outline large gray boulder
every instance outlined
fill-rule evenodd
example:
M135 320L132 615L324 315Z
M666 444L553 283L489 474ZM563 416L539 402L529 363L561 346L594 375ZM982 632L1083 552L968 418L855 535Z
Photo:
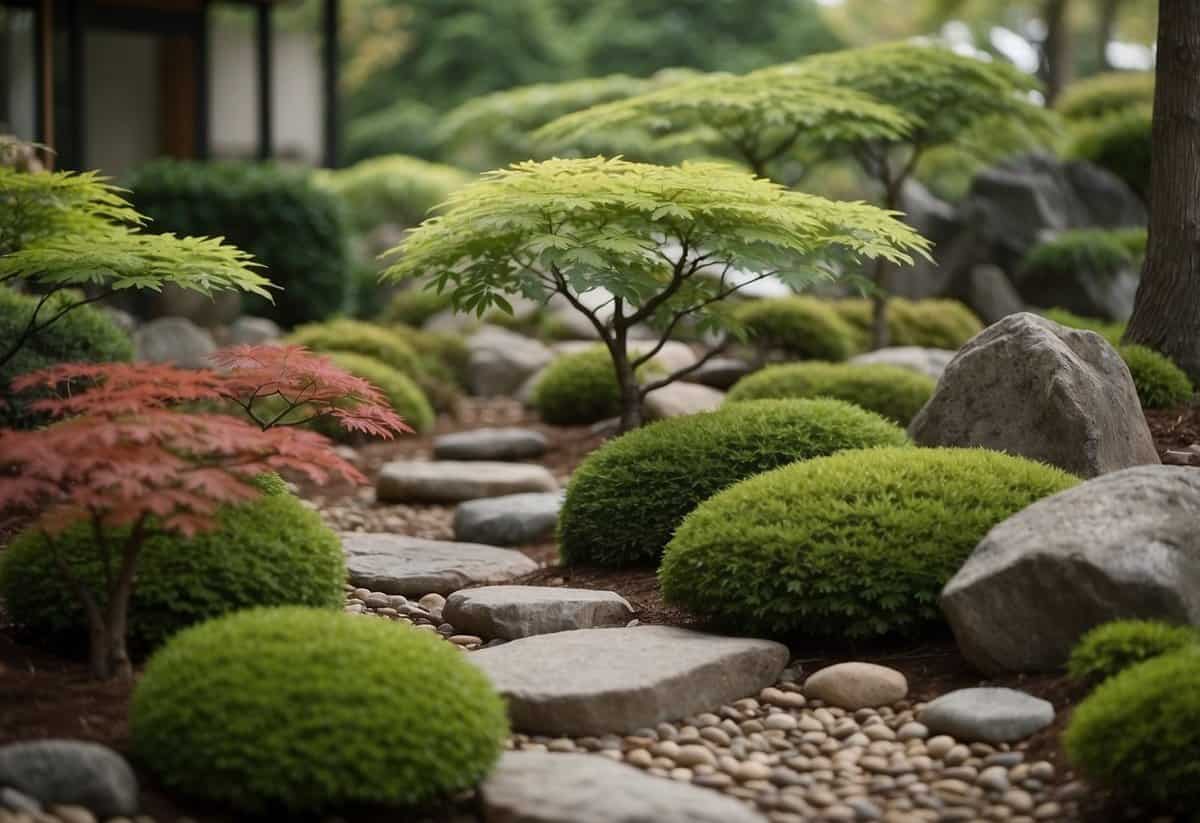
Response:
M516 546L551 537L556 526L563 499L561 493L527 493L466 501L456 506L453 523L455 540L503 546Z
M390 534L353 532L341 535L349 579L353 585L388 594L418 597L431 593L446 595L465 587L502 583L536 570L537 564L518 551L483 545L431 540Z
M85 807L102 819L117 816L132 816L138 812L139 788L133 770L120 754L102 745L85 741L49 739L10 744L0 747L0 786L10 787L38 801L43 805L73 805Z
M633 617L633 609L623 597L610 591L556 587L522 586L487 586L457 591L449 597L443 611L444 618L460 632L489 639L496 638L511 640L535 635L589 628L625 626Z
M736 799L688 783L658 778L633 767L593 755L532 752L506 752L479 792L484 819L488 823L767 823L764 817Z
M772 641L715 636L666 626L648 626L631 628L585 629L532 636L472 653L467 659L480 668L507 699L512 726L519 731L556 735L584 735L625 733L713 708L753 694L777 681L788 660L788 648Z
M184 317L162 317L141 325L134 335L136 359L140 361L171 364L183 368L206 368L212 365L209 358L217 348L211 333Z
M1081 635L1096 625L1119 618L1145 618L1200 625L1200 473L1191 467L1141 466L1107 474L1038 502L994 527L943 590L940 602L965 657L984 672L1052 671L1062 666Z
M1085 317L1095 317L1116 321L1126 321L1132 313L1136 293L1140 280L1140 268L1131 263L1113 269L1079 266L1066 270L1056 267L1032 266L1020 270L1014 279L1017 290L1028 304L1043 308L1063 308Z
M553 357L551 350L540 342L498 327L486 326L468 339L469 354L468 381L473 394L484 397L510 395L529 377L549 363Z
M1160 463L1127 366L1114 348L1096 333L1068 329L1032 313L1019 313L993 324L967 343L946 368L931 399L910 424L909 433L919 446L984 447L1045 462L1086 478L1136 465Z
M487 461L394 461L381 467L376 483L376 497L381 502L453 503L469 500L530 492L556 492L559 484L543 465Z
M927 703L916 718L934 734L946 734L960 740L993 744L1016 742L1030 736L1053 722L1055 715L1053 705L1047 701L1017 690L1005 688L968 688L950 692Z

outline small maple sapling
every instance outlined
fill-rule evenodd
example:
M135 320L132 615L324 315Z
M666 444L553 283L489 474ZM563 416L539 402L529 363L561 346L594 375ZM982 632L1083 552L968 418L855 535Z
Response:
M299 347L239 347L215 357L216 370L187 370L156 364L63 364L27 374L13 382L18 390L39 387L55 394L32 404L59 421L35 432L0 430L0 509L37 512L33 527L41 530L67 584L75 590L88 617L91 673L100 679L133 675L126 645L127 616L142 547L151 536L167 533L189 536L214 527L218 508L257 497L254 477L267 472L293 471L321 484L334 477L361 484L366 479L334 451L326 437L293 426L325 415L345 428L385 438L410 430L390 408L377 388ZM56 536L79 522L91 523L97 557L104 571L104 591L92 590L56 550ZM195 408L232 402L247 412L250 420Z

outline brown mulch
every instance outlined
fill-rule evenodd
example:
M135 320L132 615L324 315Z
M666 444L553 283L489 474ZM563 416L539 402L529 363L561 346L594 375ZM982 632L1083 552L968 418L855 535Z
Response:
M1161 458L1168 451L1179 451L1200 443L1200 406L1185 406L1171 409L1151 410L1145 413L1156 447Z

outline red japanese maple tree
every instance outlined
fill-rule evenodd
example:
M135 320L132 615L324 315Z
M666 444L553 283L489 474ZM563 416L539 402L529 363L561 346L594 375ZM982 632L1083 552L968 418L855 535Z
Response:
M15 391L38 388L52 393L30 405L58 421L35 431L0 430L0 511L23 510L33 513L64 578L82 602L88 619L91 669L96 678L132 677L126 643L128 608L134 586L140 552L148 537L169 532L188 536L213 527L219 507L248 500L261 493L251 480L264 472L297 472L320 484L335 476L359 484L366 479L334 451L325 436L292 425L328 416L344 428L384 438L412 430L392 411L378 388L337 368L330 361L298 347L239 347L217 355L213 370L187 370L155 364L62 364L19 377L12 382ZM80 521L89 522L98 539L94 542L105 572L105 591L94 591L56 549L55 537ZM248 418L202 409L232 406L242 408Z

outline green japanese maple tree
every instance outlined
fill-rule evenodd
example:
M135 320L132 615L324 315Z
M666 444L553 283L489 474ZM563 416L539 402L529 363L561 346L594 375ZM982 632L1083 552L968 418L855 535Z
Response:
M720 341L694 364L640 386L636 370L653 358L685 318L704 332L729 332L731 320L718 306L728 296L763 278L775 276L796 288L838 273L839 258L884 258L901 264L926 251L927 244L916 232L879 208L865 204L837 202L795 192L727 164L691 162L669 167L599 157L528 162L485 174L480 181L454 193L439 214L415 229L393 252L400 256L384 273L384 278L430 276L432 288L449 291L457 308L481 314L493 306L512 311L503 295L516 293L542 302L559 294L588 319L611 356L622 400L621 430L641 424L644 396L694 370L724 348ZM644 324L656 330L658 341L631 356L628 345L631 328ZM583 299L590 292L612 295L600 301Z

